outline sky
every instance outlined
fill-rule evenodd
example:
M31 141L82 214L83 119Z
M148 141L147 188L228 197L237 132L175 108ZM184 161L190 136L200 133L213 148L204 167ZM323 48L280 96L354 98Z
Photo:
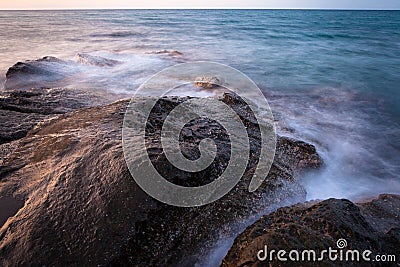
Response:
M66 1L56 0L0 0L0 9L93 9L146 8L269 8L273 9L278 8L287 9L285 8L302 9L395 9L400 10L400 0L229 0L139 0L70 0Z

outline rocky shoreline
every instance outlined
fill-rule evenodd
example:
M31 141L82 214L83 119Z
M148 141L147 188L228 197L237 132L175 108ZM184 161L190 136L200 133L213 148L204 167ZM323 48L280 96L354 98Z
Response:
M0 266L26 265L67 266L192 266L201 261L222 234L231 235L235 233L234 225L252 216L257 216L274 206L282 206L288 198L301 203L305 201L306 192L297 179L304 171L320 167L323 163L314 146L305 142L282 136L278 136L274 162L266 180L256 192L249 193L247 188L255 162L251 163L241 181L223 198L206 206L191 208L180 208L166 205L155 200L141 190L130 175L124 159L121 132L125 111L129 101L125 99L113 102L115 98L100 93L62 88L39 88L23 90L8 89L0 94L0 190L0 206L13 199L20 204L10 206L0 230ZM399 196L385 195L374 201L356 205L347 200L328 200L315 204L301 204L284 208L261 218L238 236L223 262L223 266L255 266L262 263L254 262L253 253L262 242L288 248L301 243L305 247L316 244L320 246L331 245L335 238L345 238L352 244L380 251L399 246ZM160 156L158 138L155 134L148 137L148 151L154 151L153 163L159 165L166 176L173 176L172 169L164 168L166 159ZM207 136L208 121L197 121L197 127L182 136L184 143L195 144ZM165 97L157 111L163 116L167 108L184 100L179 97ZM199 175L196 179L205 182L215 175L215 170L223 169L224 161L216 162L213 171ZM13 84L14 77L23 77L19 70L26 70L20 63L18 69L14 67L8 84ZM254 154L261 144L257 135L250 135ZM189 145L182 148L189 157L196 157L196 149ZM177 183L187 183L187 177L177 177ZM235 107L246 116L246 111L237 102ZM220 96L220 101L230 101L231 95ZM248 125L251 132L257 127L254 123ZM34 67L29 69L31 74L36 72ZM131 101L144 101L139 97Z
M318 259L320 252L330 247L339 251L337 241L341 239L347 240L343 251L354 250L363 251L368 249L372 252L369 258L371 262L362 261L362 256L357 260L330 261L327 257L317 263L324 266L381 266L398 266L397 261L379 263L373 262L376 255L394 255L398 261L400 244L400 195L381 195L376 199L363 203L353 203L345 199L329 199L316 203L305 203L281 208L269 215L264 216L250 226L241 234L237 238L223 261L222 266L280 266L293 265L278 260L274 254L271 262L268 258L264 263L257 258L257 253L267 245L268 249L277 251L282 249L288 252L292 250L302 251L312 249L316 251ZM300 263L301 266L314 266L315 262L305 260Z
M256 213L264 207L293 196L304 199L305 195L304 189L294 180L293 173L299 166L314 168L322 163L313 146L284 137L279 138L276 158L266 183L255 193L249 193L247 187L250 177L246 176L230 193L220 200L207 206L195 208L176 208L158 202L145 194L136 184L126 168L121 145L121 131L124 112L129 101L123 100L106 105L87 108L80 108L85 103L79 102L79 108L72 112L51 114L43 120L37 122L31 130L27 125L21 126L28 132L26 136L3 144L2 165L0 173L1 180L0 195L11 196L25 201L24 206L1 227L0 234L1 240L0 244L2 264L11 265L16 262L23 264L99 264L103 265L111 262L115 265L178 265L184 260L187 264L197 261L193 251L204 253L205 243L217 235L220 228ZM40 111L40 106L33 100L46 97L50 89L27 91L23 96L15 92L4 96L1 101L9 103L25 103L24 110L35 105L34 113ZM165 98L165 105L173 104L180 98ZM18 125L17 117L8 116L9 122ZM295 153L290 162L286 160L287 155ZM78 94L70 94L79 96L77 101L86 100ZM205 132L197 131L199 139ZM56 102L48 101L49 108ZM21 101L21 97L26 97L25 101ZM210 174L203 174L205 179Z

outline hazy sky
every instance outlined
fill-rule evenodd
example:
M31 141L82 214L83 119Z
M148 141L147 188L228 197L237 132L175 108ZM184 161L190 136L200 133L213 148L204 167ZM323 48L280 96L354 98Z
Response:
M235 0L231 1L225 0L141 0L143 1L135 0L72 0L65 1L55 0L0 0L0 9L61 9L84 8L92 8L96 9L105 8L306 8L348 9L400 9L400 0Z

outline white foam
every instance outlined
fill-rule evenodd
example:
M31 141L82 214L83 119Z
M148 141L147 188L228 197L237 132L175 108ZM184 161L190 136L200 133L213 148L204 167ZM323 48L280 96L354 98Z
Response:
M315 144L325 163L323 167L318 170L302 175L301 180L307 191L307 200L333 198L345 198L353 200L357 200L367 197L373 197L381 193L400 193L400 166L398 156L398 149L392 145L399 137L398 126L394 125L391 127L385 114L376 104L376 100L363 98L343 88L327 88L324 90L320 90L286 96L272 97L271 105L273 110L280 112L284 121L280 126L280 131L287 135L302 139ZM285 128L294 129L296 132L285 132Z

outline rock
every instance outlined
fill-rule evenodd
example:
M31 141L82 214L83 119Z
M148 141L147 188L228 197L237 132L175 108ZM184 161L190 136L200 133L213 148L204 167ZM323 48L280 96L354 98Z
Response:
M294 139L289 137L285 137L281 136L278 140L276 155L281 159L281 161L291 166L294 171L303 171L306 169L314 169L320 167L323 163L322 158L318 154L314 145L307 143L303 141Z
M211 77L207 76L203 76L195 79L194 84L195 86L200 87L207 89L212 89L218 87L221 83L220 79L216 77L212 76Z
M365 218L374 229L381 232L386 232L390 231L393 226L399 226L400 214L400 196L396 195L388 194L381 194L377 199L373 199L370 201L358 204L359 207L362 213Z
M281 208L269 215L264 216L239 235L220 266L281 266L285 264L294 264L289 262L279 262L277 258L270 262L257 260L257 252L267 246L269 251L274 250L284 250L289 251L295 249L299 251L314 249L319 256L321 251L330 247L338 249L336 242L343 237L347 242L347 246L342 250L355 249L361 251L372 250L371 259L377 254L394 254L398 260L400 243L399 232L400 219L399 214L400 196L392 195L381 195L378 199L367 203L355 204L345 199L329 199L316 204L310 203L302 204ZM345 265L358 266L359 262L333 262L326 259L318 265L330 266ZM301 262L308 267L316 263ZM390 266L390 263L385 263L385 266Z
M230 232L231 223L240 221L274 203L279 203L284 199L297 196L301 200L305 200L305 191L296 181L292 169L300 165L291 166L296 160L285 162L284 149L289 146L293 152L298 145L297 153L311 153L316 155L304 155L297 157L305 160L301 165L307 167L305 159L318 157L314 149L305 149L288 139L285 147L278 148L278 154L265 182L256 192L248 193L248 185L257 160L252 158L245 174L237 185L221 199L206 206L191 208L180 208L160 203L143 192L131 177L125 163L121 141L121 128L128 101L122 100L108 105L81 109L61 115L38 124L23 138L1 145L2 163L0 169L0 197L11 197L24 201L24 206L0 228L0 266L25 265L115 265L153 266L158 265L192 265L198 261L198 255L206 252L221 231ZM185 98L169 97L160 100L154 112L146 141L154 165L159 167L166 177L177 183L193 186L192 178L176 175L168 165L158 145L159 136L158 125L169 109L182 102ZM193 144L210 132L216 135L223 132L214 124L208 125L209 121L201 120L183 130L183 153L190 158L196 156L198 152ZM251 122L251 117L238 101L225 96L221 101L232 101L239 113L247 117L252 154L259 153L260 142L255 124ZM215 169L196 175L194 181L202 183L210 181L223 168L224 158L214 164ZM224 150L224 137L219 140ZM145 101L138 98L132 101Z
M5 89L28 89L36 87L58 87L68 83L62 81L76 72L71 66L71 62L62 60L55 57L47 56L40 59L34 60L30 60L23 62L19 62L8 69L6 76Z
M77 109L109 103L114 99L112 95L106 96L99 92L94 92L72 89L55 88L51 89L42 89L34 89L23 91L17 91L19 90L0 92L0 116L1 120L0 129L0 144L18 139L24 137L36 124L57 114L63 114Z
M0 225L2 225L6 222L8 218L14 216L17 211L21 208L24 203L25 202L11 197L3 197L1 198L0 199L0 205L2 209L2 211L0 214Z
M31 130L38 122L42 121L48 117L48 115L39 114L35 113L24 113L8 110L0 109L0 122L1 120L0 129L0 144L6 143L15 140L25 137L29 130Z
M77 60L80 64L81 63L89 65L93 65L101 67L112 67L116 65L121 64L121 62L116 60L110 59L105 58L100 56L96 56L84 53L78 53L77 56Z
M155 202L139 189L131 178L125 165L123 158L120 136L122 119L127 102L119 102L113 105L70 113L39 125L28 136L13 142L14 148L4 157L4 161L0 169L0 196L11 196L25 201L24 205L14 217L9 218L0 230L0 266L27 265L90 265L105 264L114 256L125 241L136 221L145 219Z
M101 37L116 38L121 38L135 36L146 36L142 33L131 31L115 31L117 32L113 32L109 33L110 32L104 33L98 33L88 35L91 37Z

